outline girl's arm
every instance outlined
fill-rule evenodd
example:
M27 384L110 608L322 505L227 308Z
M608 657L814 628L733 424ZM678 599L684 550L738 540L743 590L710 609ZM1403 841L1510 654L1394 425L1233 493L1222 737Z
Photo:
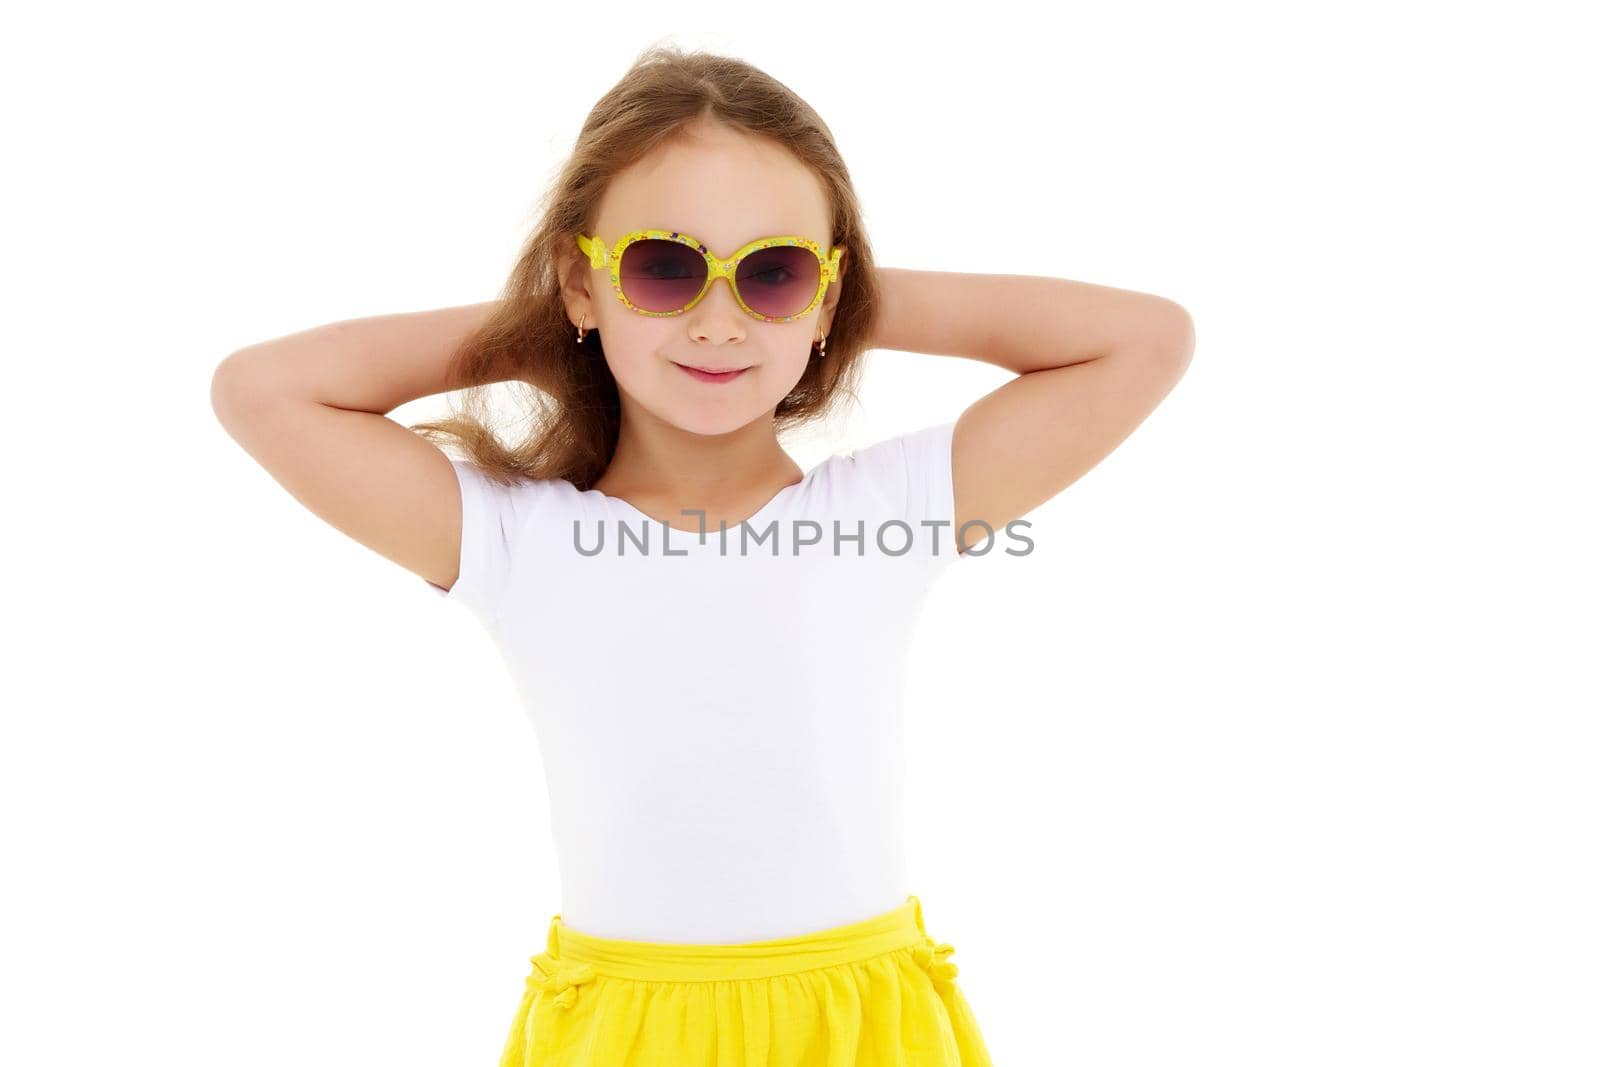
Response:
M402 403L458 387L445 379L447 364L459 344L485 319L495 302L343 321L245 347L224 359L212 375L211 405L226 431L278 482L311 511L352 538L444 589L452 587L458 575L461 531L460 488L448 457L435 445L385 416Z
M874 322L870 347L964 357L995 364L1020 375L971 404L957 420L951 447L957 530L978 520L997 532L1076 481L1127 438L1173 388L1190 363L1195 344L1192 319L1180 305L1158 296L1057 278L919 271L882 269L882 302ZM958 539L962 547L984 542L988 534L978 525Z

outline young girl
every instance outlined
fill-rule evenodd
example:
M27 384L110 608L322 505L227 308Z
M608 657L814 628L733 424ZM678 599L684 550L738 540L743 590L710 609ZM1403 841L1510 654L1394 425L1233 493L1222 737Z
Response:
M900 688L908 639L929 585L950 564L998 545L1015 554L1032 546L1006 526L1061 490L1122 442L1176 383L1193 351L1191 321L1179 305L1154 296L1052 278L879 270L843 163L822 119L781 83L735 59L653 47L595 107L500 300L486 304L338 323L240 350L215 375L214 406L231 435L312 511L466 606L499 645L533 720L545 765L563 891L503 1050L502 1067L577 1065L987 1065L990 1061L946 944L928 932L919 898L908 892L901 838ZM779 445L779 430L823 417L854 385L870 348L968 356L1018 374L960 415L801 470ZM483 386L515 381L543 410L509 445L488 430ZM385 417L402 402L463 387L470 412L408 429ZM450 460L438 442L455 442L471 459Z

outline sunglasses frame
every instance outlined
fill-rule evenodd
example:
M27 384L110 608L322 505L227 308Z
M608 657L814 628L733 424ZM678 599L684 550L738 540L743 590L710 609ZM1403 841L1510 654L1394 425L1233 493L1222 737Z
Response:
M758 321L779 323L797 320L808 315L820 305L830 283L839 278L838 264L846 249L838 245L825 254L818 243L800 235L787 235L764 238L750 242L726 259L719 258L696 238L679 232L650 229L630 232L622 237L609 249L598 236L577 235L578 246L588 257L591 268L608 270L612 287L619 300L636 313L652 317L673 317L689 311L704 298L718 278L726 278L740 308ZM665 312L649 311L634 305L623 292L620 272L623 254L629 245L642 239L662 239L686 245L702 254L707 264L707 277L701 291L681 309ZM786 317L769 317L756 312L745 303L738 290L735 273L741 261L754 252L776 246L793 246L805 248L815 255L820 266L818 289L806 309Z

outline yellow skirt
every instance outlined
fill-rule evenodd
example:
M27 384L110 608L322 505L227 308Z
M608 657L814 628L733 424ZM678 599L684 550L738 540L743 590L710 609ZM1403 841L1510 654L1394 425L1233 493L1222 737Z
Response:
M791 938L721 945L614 940L582 934L552 917L545 951L530 958L533 967L499 1064L506 1067L992 1067L978 1024L955 979L954 948L927 935L920 900L913 894L898 908L862 921Z

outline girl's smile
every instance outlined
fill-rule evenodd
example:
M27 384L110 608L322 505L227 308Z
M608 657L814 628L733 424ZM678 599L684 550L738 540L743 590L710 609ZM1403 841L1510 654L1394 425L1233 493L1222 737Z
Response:
M739 377L750 368L746 367L719 371L690 366L674 362L674 364L696 379L707 382L716 383L729 382Z

